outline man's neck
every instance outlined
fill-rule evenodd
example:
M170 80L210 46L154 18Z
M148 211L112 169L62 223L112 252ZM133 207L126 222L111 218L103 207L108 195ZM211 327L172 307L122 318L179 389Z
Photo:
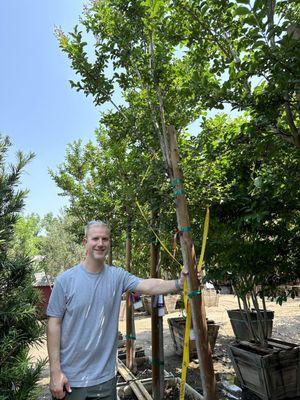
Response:
M87 258L83 261L83 265L85 269L89 272L96 273L100 273L104 268L104 261L98 261L98 262L94 260L89 260L91 259Z

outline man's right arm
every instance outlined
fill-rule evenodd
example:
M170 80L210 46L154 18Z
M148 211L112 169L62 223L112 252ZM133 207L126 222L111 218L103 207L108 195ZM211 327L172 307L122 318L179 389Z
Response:
M58 399L62 399L66 396L66 391L71 393L71 389L67 378L61 370L60 361L60 348L61 326L62 318L50 317L48 318L47 337L47 345L49 358L50 368L50 389L54 397Z

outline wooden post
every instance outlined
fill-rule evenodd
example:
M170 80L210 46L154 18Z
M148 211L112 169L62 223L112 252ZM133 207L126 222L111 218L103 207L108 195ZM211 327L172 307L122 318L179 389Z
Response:
M205 307L201 290L198 294L199 288L199 282L197 276L196 262L189 217L187 201L184 191L183 184L183 174L179 165L179 153L178 149L175 129L172 125L167 128L170 148L170 155L172 171L172 183L174 187L174 193L175 197L178 228L180 232L180 238L181 248L185 270L188 271L187 280L188 290L192 295L190 299L193 327L198 358L199 358L201 381L205 400L217 400L216 383L214 373L211 351L208 340Z
M158 317L158 310L157 306L154 306L155 296L152 296L151 301L151 326L152 348L152 392L154 400L161 400L164 396L164 367L163 362L164 362L163 339L163 317ZM159 258L160 246L154 234L152 240L150 247L151 261L151 278L159 278ZM152 212L152 229L158 232L159 212L156 210Z
M134 319L133 304L131 298L131 294L128 290L126 293L126 366L132 371L134 367L135 349L135 338ZM131 269L132 245L131 247L132 235L132 231L131 218L129 213L127 218L126 237L126 258L125 263L126 269L129 273Z

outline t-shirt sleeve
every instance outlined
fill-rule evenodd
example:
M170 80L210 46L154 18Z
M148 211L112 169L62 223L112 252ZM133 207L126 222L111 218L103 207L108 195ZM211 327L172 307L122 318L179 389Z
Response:
M136 287L141 280L141 279L132 274L131 274L125 270L122 270L123 280L123 292L130 291L134 291Z
M52 317L62 318L64 315L66 308L66 296L62 286L60 282L56 281L52 290L47 309L47 316Z

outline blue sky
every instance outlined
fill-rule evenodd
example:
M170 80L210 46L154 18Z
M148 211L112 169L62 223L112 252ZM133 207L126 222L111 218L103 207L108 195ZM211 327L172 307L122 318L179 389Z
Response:
M26 203L25 213L35 212L41 215L50 212L58 213L59 209L68 202L58 194L59 190L48 174L48 168L56 169L57 165L63 162L67 144L80 138L85 142L92 138L99 119L99 112L93 104L91 99L71 89L68 80L75 78L66 55L60 50L53 32L55 24L68 33L78 21L85 1L81 0L1 0L0 7L1 22L0 27L0 47L1 51L0 74L0 134L9 136L14 144L11 148L9 160L13 161L13 155L18 149L27 152L32 151L36 153L36 157L27 167L22 179L22 186L30 190Z
M56 169L59 164L63 163L67 145L77 139L82 139L84 143L93 138L100 118L100 109L96 109L91 98L86 98L83 94L70 88L69 79L76 79L66 54L62 52L54 35L54 26L59 26L67 33L78 23L84 5L89 0L0 0L0 14L2 18L0 26L0 48L1 52L0 73L0 134L9 136L13 143L9 156L9 162L14 160L13 154L18 150L26 152L33 151L37 157L27 166L22 178L22 187L29 189L25 210L25 215L34 212L42 216L49 212L58 213L61 208L67 204L67 199L58 195L59 191L49 174L48 169ZM113 98L119 105L122 100L117 90ZM199 127L199 120L190 125L191 132ZM91 46L88 50L91 55L93 50Z

